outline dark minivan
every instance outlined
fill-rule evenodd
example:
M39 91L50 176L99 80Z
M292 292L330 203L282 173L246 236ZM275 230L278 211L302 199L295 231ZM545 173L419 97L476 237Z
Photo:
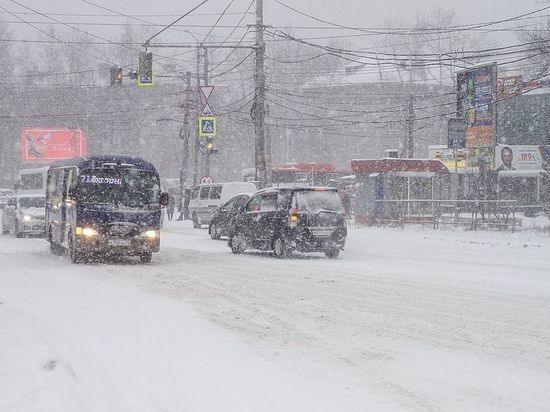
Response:
M239 213L233 217L230 229L228 244L233 253L242 253L247 249L272 250L276 257L282 258L287 257L295 250L302 252L324 252L327 257L336 258L344 247L347 231L344 212L337 189L324 187L277 187L264 189L254 194Z

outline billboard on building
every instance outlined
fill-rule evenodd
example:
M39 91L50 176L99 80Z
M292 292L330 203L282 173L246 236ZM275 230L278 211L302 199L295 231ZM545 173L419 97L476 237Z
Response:
M27 162L45 162L85 155L86 153L86 143L83 131L79 129L58 129L36 128L23 128L21 131L21 160Z
M496 171L509 170L539 170L543 168L544 157L548 146L528 145L499 145L495 147L495 167Z
M496 109L495 105L496 97L497 66L495 62L487 65L466 69L457 73L457 109L458 117L465 120L466 147L470 148L481 147L493 147L495 141Z

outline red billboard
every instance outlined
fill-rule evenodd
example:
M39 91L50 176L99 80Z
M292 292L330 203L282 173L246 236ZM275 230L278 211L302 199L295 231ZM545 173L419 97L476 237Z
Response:
M21 161L50 161L80 156L86 154L86 143L84 133L79 129L45 129L23 128L21 132Z

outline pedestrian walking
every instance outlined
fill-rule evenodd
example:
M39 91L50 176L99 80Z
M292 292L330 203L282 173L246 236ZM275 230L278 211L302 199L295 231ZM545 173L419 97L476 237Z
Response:
M169 198L167 208L167 212L168 220L170 220L170 222L173 218L175 206L175 199L173 194L171 193L169 193Z

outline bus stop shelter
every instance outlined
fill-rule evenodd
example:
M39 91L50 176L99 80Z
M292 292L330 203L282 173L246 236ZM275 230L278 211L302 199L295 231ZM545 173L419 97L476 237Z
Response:
M385 159L370 159L352 160L351 165L357 180L355 198L355 213L357 222L369 224L387 221L428 221L433 220L435 214L434 207L434 199L441 199L443 193L447 191L449 171L440 160L383 158Z

